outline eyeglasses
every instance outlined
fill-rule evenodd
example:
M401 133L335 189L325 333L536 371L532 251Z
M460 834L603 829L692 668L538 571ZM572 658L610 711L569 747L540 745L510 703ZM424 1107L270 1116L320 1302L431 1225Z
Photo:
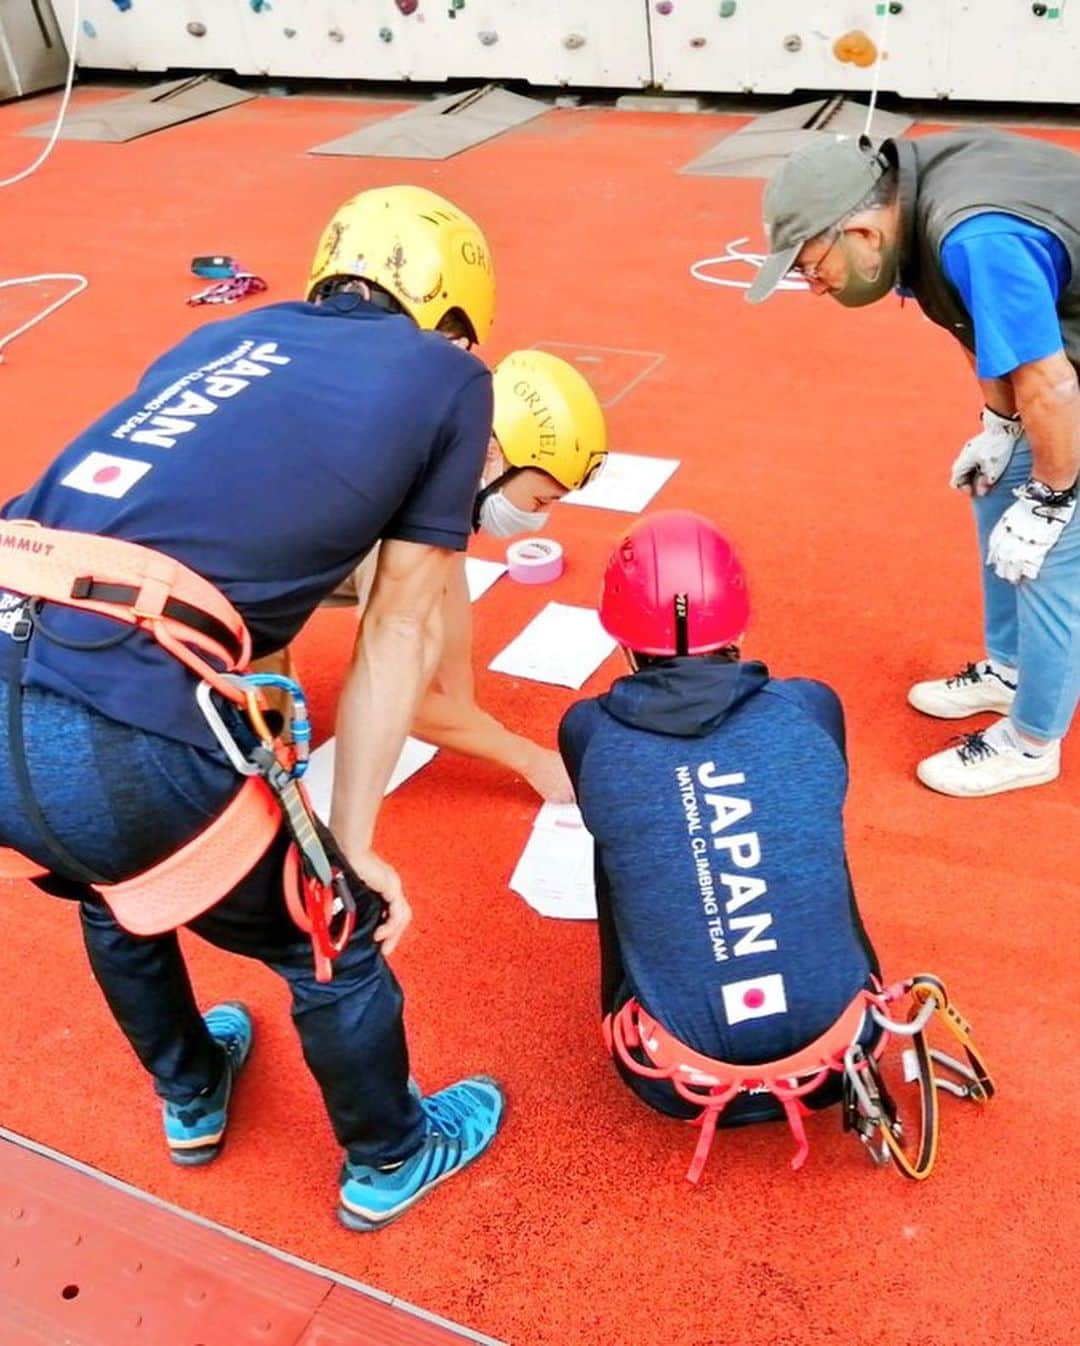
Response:
M792 274L809 282L821 281L820 268L839 240L843 232L842 227L836 227L832 232L832 237L827 247L816 262L807 264L797 263L790 268Z

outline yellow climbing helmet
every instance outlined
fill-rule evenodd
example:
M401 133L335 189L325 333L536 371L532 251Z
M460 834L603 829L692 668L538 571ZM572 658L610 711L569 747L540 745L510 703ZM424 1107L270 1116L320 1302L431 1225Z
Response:
M518 468L535 467L544 471L569 490L577 489L588 481L608 453L605 418L597 397L586 379L568 362L543 350L518 350L506 356L493 371L494 408L493 431L508 462Z
M456 309L464 318L478 343L488 336L493 318L495 283L490 247L477 224L452 203L423 187L396 186L367 190L349 199L337 210L322 235L308 279L307 296L310 301L324 282L336 277L358 277L378 285L390 293L421 328L433 331L447 314Z

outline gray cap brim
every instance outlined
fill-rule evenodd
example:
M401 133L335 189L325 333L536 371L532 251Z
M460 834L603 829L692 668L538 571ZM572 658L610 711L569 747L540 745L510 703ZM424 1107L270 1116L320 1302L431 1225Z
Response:
M790 247L768 256L746 294L746 301L753 304L761 303L770 297L791 269L799 252L806 240L800 240Z

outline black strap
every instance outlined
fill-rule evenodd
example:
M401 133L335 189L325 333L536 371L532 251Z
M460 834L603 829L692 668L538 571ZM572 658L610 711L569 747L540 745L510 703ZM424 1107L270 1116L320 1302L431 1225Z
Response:
M684 593L677 593L673 599L676 641L676 656L686 656L688 652L688 596Z
M222 622L198 608L175 598L168 598L163 606L162 615L183 624L216 642L232 653L234 660L239 658L243 648L233 632ZM136 606L140 591L135 586L105 583L88 576L77 579L72 586L71 597L126 607Z
M29 645L29 638L23 642L21 659L13 660L7 681L8 701L7 722L10 758L21 805L27 820L36 832L43 863L47 863L49 869L64 878L85 884L102 884L108 881L75 858L51 828L34 795L25 750L22 708L22 672Z

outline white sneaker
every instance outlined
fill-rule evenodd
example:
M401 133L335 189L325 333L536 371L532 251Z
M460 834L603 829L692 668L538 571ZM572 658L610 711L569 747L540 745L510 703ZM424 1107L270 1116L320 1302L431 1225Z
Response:
M1060 743L1056 742L1040 756L1030 756L1005 743L989 741L982 731L963 736L959 744L922 760L916 768L917 777L925 785L938 792L957 797L978 797L1051 782L1060 774Z
M970 663L959 673L949 678L919 682L909 690L908 701L916 709L925 714L939 718L952 719L963 718L982 712L1008 713L1015 696L1015 687L1004 680L985 661L978 665Z

